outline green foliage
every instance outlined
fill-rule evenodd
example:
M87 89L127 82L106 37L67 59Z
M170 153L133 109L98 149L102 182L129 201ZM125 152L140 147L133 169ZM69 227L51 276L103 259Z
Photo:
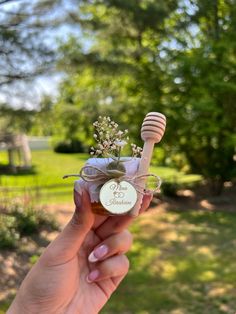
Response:
M0 133L25 133L33 135L42 136L49 136L53 134L53 127L55 123L53 116L53 102L49 96L44 95L36 111L24 108L15 108L10 106L6 104L0 104Z
M148 110L156 110L157 103L161 104L160 99L162 95L161 87L164 76L160 64L156 59L156 55L164 35L164 26L167 19L177 6L177 0L164 0L156 2L148 1L131 1L127 4L119 1L95 1L91 3L82 0L78 6L78 20L85 37L90 36L90 47L85 52L79 38L71 37L66 44L61 47L62 58L60 64L61 69L66 71L68 75L61 87L61 92L56 110L65 112L60 117L63 125L62 129L68 130L67 135L71 137L91 134L87 124L92 124L99 114L109 115L122 126L129 127L131 138L136 140L143 117ZM77 121L73 130L68 123L66 112L76 111L78 110L77 117L72 118ZM76 12L72 15L76 21ZM160 30L159 35L154 33Z
M53 216L47 213L40 209L36 209L18 204L9 205L6 213L0 215L0 248L7 249L11 249L16 247L19 241L21 236L29 236L33 234L38 233L43 228L48 228L52 230L58 230L58 225Z
M9 106L5 104L1 104L3 105L0 105L0 132L2 133L17 132L22 132L27 133L31 130L34 120L35 111L33 110L29 110L22 108L16 109Z
M45 1L44 2L38 1L29 2L24 0L14 3L16 1L10 0L5 0L0 2L1 13L0 20L0 44L1 48L0 53L0 87L22 80L29 80L49 69L52 63L55 59L54 51L51 43L45 41L45 36L49 35L47 32L55 23L55 14L52 19L51 14L47 14L50 9L56 10L56 5L61 2L57 0ZM15 84L11 91L11 96L15 91L17 86ZM59 19L57 19L57 26L59 23ZM6 91L3 87L2 92Z
M171 182L166 182L164 181L161 186L161 193L166 196L173 197L175 197L177 194L178 189L180 189L181 185L180 185L175 181L173 182L169 181Z
M54 151L58 153L81 153L85 151L85 149L82 143L78 140L74 140L76 139L72 140L69 140L62 142L57 143L54 148Z
M32 265L36 263L38 261L39 257L40 256L35 254L30 257L30 262Z
M224 181L232 179L235 171L235 163L233 159L236 143L234 135L235 131L236 108L235 104L236 92L235 77L236 73L235 44L235 28L236 12L234 3L223 1L216 1L208 2L199 0L194 2L196 8L189 18L188 25L196 27L197 31L190 46L186 40L187 48L177 52L170 52L170 64L168 70L172 77L172 87L167 99L172 105L172 116L169 120L170 128L174 128L179 141L177 147L180 151L184 151L192 170L201 173L214 184L218 182L218 187L214 192L219 193ZM169 142L173 145L175 140L170 138ZM178 117L174 109L178 107ZM182 32L187 35L187 29Z
M53 114L53 102L50 96L48 95L43 95L43 96L38 106L37 111L35 111L32 127L29 129L30 134L38 136L50 136L55 133L55 126L56 122L54 117Z
M26 235L30 235L39 232L41 228L47 226L53 229L57 229L57 224L54 219L52 215L50 215L42 210L33 209L32 207L27 207L25 208L21 205L14 205L10 210L10 215L11 215L16 218L15 219L15 226L16 228L19 232L21 236Z
M60 67L68 74L61 86L61 92L55 109L61 113L60 117L65 138L75 137L82 140L92 133L89 125L96 119L98 114L109 114L116 120L130 129L132 139L140 145L138 136L143 117L149 111L160 111L167 115L167 130L164 139L163 147L169 156L172 165L176 164L179 169L200 173L207 179L217 185L220 193L223 182L232 179L236 172L233 157L236 145L235 134L236 63L235 54L236 14L235 3L228 1L205 1L201 0L187 1L128 1L130 2L111 1L81 1L78 5L78 12L73 14L74 21L78 22L82 31L82 40L72 36L66 44L62 45ZM89 36L90 41L85 50L83 40ZM77 112L77 116L68 123L68 115L72 115Z
M16 219L17 223L17 228L19 231L21 235L29 235L37 232L39 227L38 222L38 218L35 214L36 212L30 208L30 209L23 210L18 208L14 209L13 209L12 213Z
M15 248L16 244L19 239L20 235L19 232L16 227L16 219L15 217L10 215L0 214L0 249L11 248Z
M186 157L184 153L182 152L174 151L167 153L168 156L165 161L165 164L169 167L178 169L180 171L187 173L190 171L187 158Z
M164 166L165 164L165 152L163 148L155 147L157 148L154 148L151 162L153 166Z
M21 109L4 115L0 117L1 129L8 130L24 130L40 135L54 135L54 142L80 141L89 145L93 144L92 135L92 123L100 115L109 115L125 128L129 128L131 140L141 145L139 134L144 115L149 111L160 111L167 115L167 129L162 146L167 155L164 161L182 170L200 173L212 184L216 193L221 191L224 181L235 178L236 168L234 158L236 143L235 133L236 107L235 103L236 93L236 60L235 56L236 44L236 7L234 1L218 0L211 1L197 0L150 0L130 1L104 0L69 2L67 9L68 15L63 17L57 16L59 6L64 4L56 0L49 2L34 1L30 6L23 0L10 14L3 14L1 18L4 26L0 31L0 41L3 45L0 61L3 70L0 74L0 85L29 77L41 71L52 62L54 57L53 47L42 41L39 32L47 30L48 25L56 27L65 21L71 23L74 29L79 28L79 38L75 33L60 43L58 69L65 73L55 107L49 97L44 98L38 112L30 113ZM12 23L16 26L24 24L28 27L22 31L20 27L11 28ZM21 56L22 64L18 62L17 54ZM55 16L49 12L55 9ZM26 66L27 59L31 67Z
M6 314L6 312L8 309L11 303L10 301L4 301L0 303L0 314Z

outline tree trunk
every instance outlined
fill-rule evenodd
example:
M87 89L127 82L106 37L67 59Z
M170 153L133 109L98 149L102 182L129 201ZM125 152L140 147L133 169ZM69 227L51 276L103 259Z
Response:
M222 178L219 178L215 179L210 179L209 182L210 191L213 196L217 196L221 195L221 194L223 191L224 184L224 180Z

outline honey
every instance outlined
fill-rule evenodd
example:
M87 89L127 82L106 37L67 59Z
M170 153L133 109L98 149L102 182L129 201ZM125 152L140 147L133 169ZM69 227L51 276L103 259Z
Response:
M91 204L92 212L97 215L106 216L121 216L126 214L128 213L122 214L113 214L108 211L104 208L100 202L94 202L92 203Z
M112 214L110 213L104 208L100 202L95 202L91 203L92 212L94 213L94 214L106 216L110 216Z

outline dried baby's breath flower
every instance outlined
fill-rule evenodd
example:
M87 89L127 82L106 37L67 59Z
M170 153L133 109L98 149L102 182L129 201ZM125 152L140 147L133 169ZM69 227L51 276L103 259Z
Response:
M127 135L128 133L128 129L123 130L119 130L119 125L115 122L108 116L99 116L97 121L94 122L93 125L95 129L94 138L97 143L97 147L91 147L91 156L99 156L110 157L114 159L119 163L121 155L121 152L125 145L127 145L129 138ZM141 153L142 149L134 144L131 144L132 153L133 157L138 157Z
M134 157L138 157L142 155L142 148L137 146L136 144L132 143L131 145L133 156Z
M120 141L118 140L113 143L118 147L123 147L128 143L125 141Z

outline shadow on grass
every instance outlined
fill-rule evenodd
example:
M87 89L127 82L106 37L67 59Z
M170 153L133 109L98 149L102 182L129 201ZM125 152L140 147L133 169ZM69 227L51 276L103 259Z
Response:
M129 256L131 263L130 272L118 291L111 299L102 313L133 313L142 314L146 313L175 314L207 314L211 313L218 314L234 314L236 306L235 294L236 288L236 215L222 212L191 211L187 212L153 212L142 218L134 225L133 229L135 236L133 248Z
M37 170L36 166L33 166L30 168L17 167L13 170L10 166L6 165L1 165L0 163L0 175L16 176L20 177L18 176L36 175L37 174Z

